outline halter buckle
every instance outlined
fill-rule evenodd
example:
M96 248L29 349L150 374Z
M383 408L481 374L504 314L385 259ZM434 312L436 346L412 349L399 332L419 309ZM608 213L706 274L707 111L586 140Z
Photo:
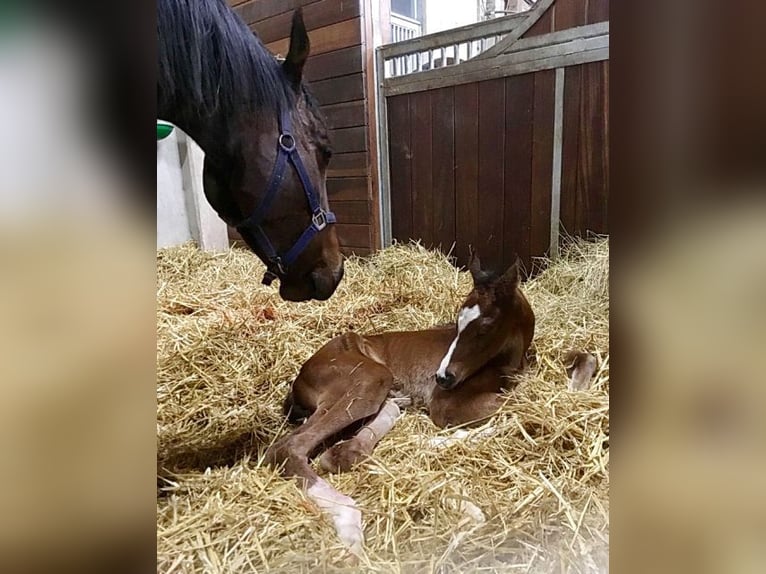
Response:
M288 133L281 133L278 141L279 145L284 151L289 153L295 150L296 144L294 137Z
M312 224L319 232L327 226L327 216L325 210L321 210L312 216Z

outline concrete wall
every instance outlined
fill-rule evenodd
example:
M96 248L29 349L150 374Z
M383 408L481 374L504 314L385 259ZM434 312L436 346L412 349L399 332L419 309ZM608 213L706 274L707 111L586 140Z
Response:
M221 251L229 248L227 228L207 202L202 188L202 169L205 153L177 127L168 137L157 142L157 248L171 247L193 240L205 251Z

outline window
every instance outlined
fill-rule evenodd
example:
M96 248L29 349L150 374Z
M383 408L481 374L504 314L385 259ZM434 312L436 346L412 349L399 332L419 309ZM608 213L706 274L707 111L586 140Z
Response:
M414 19L418 19L417 6L417 0L391 0L391 12L397 14Z

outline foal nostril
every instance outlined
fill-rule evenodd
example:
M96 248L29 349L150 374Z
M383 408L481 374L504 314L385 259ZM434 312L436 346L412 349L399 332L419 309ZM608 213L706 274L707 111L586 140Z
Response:
M437 382L442 388L447 389L451 389L455 384L455 374L449 371L445 371L443 375L437 372L436 378Z

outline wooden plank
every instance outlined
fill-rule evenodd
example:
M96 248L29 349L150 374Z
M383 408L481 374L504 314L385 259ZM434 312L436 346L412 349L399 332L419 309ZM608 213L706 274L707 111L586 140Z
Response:
M352 46L361 44L361 23L359 18L355 18L324 27L309 32L311 48L311 54L316 55ZM289 37L266 44L266 47L275 55L285 57L289 48Z
M356 177L336 178L328 178L326 184L328 196L332 206L338 201L359 200L367 200L367 177Z
M559 253L560 200L561 196L561 177L563 134L563 117L565 68L557 68L555 73L554 122L552 172L551 199L551 209L549 255L553 258L558 257Z
M370 248L370 225L344 224L335 224L339 242L342 246L351 247Z
M380 85L380 79L384 74L384 62L378 51L373 51L375 62L374 86L371 92L375 94L374 109L368 110L368 114L372 111L375 116L374 120L368 120L375 129L369 129L370 137L376 139L375 143L371 145L371 157L377 157L377 162L370 162L378 167L378 193L373 198L377 198L377 211L379 215L380 237L376 246L385 247L391 245L393 238L391 223L391 199L389 130L388 115L388 105Z
M493 46L484 52L478 55L476 59L487 59L492 58L502 53L512 45L542 17L555 0L538 0L532 8L528 11L523 13L525 17L523 21L511 32Z
M499 270L503 263L503 244L502 240L503 230L504 204L503 191L504 185L505 131L503 122L499 120L505 112L505 81L501 78L479 83L479 150L478 185L479 235L476 246L482 262L486 267Z
M402 241L406 241L413 237L412 220L412 148L411 143L409 95L387 98L389 143L390 175L391 229L393 238Z
M337 23L360 16L360 3L346 0L320 0L306 6L303 10L303 19L309 33L313 30ZM267 43L289 38L292 23L293 11L290 11L260 20L246 21L248 25L253 25L263 42Z
M336 214L338 223L345 224L359 224L370 225L369 202L365 200L359 201L347 201L333 200L331 205L332 211Z
M413 94L410 98L411 111L410 116L411 126L412 158L412 176L413 230L414 238L421 239L425 245L432 246L434 242L433 225L434 219L433 208L432 145L431 92L427 91Z
M582 66L573 66L566 69L565 74L562 155L562 174L560 219L562 227L567 234L574 235L581 232L576 225L577 221L576 208L578 201L578 177L581 105L581 88Z
M366 177L368 175L367 154L363 152L355 152L351 153L346 153L334 154L330 162L327 172L327 177Z
M367 125L371 127L366 132L367 138L366 147L369 157L369 196L371 200L370 218L371 232L371 246L376 248L382 246L383 234L382 216L383 206L381 199L381 156L378 141L378 121L385 123L386 119L385 110L381 111L377 107L380 102L376 74L375 46L380 44L380 4L374 0L355 0L363 6L361 10L363 27L362 60L365 79L365 101L367 105Z
M359 46L352 46L343 49L316 55L309 58L304 69L304 79L308 82L314 82L351 74L362 72L362 52Z
M527 13L522 13L489 20L426 35L382 47L381 51L385 60L398 56L420 52L438 47L449 46L468 41L507 33L519 26L522 21L527 18Z
M431 95L432 153L432 166L434 231L433 240L435 245L440 246L445 253L449 251L455 241L455 149L454 126L455 117L454 98L454 88L450 87L433 91Z
M585 202L580 208L580 217L579 226L581 233L588 230L600 233L608 233L608 222L607 218L609 189L608 126L608 75L606 63L594 63L583 66L582 74L580 163L579 168L579 195Z
M314 2L320 0L250 0L240 4L235 8L235 12L246 22L250 23L274 16L281 13L287 12L291 13L300 6L306 7Z
M324 116L329 129L336 129L359 126L364 126L366 121L365 108L365 100L357 100L355 101L345 102L321 106L321 111Z
M542 256L548 251L550 237L550 219L554 116L554 95L555 73L552 69L535 73L534 86L534 108L532 154L531 211L530 251L532 256Z
M384 80L384 87L387 95L394 95L482 80L584 63L608 58L609 34L603 34L596 36L572 39L548 45L513 52L501 55L489 60L474 59L456 66L436 69ZM524 40L530 42L540 42L545 36L538 39ZM558 35L569 35L569 31L554 33Z
M455 113L455 185L456 207L456 254L459 265L467 265L469 257L469 246L475 244L478 238L478 147L479 143L478 128L479 100L477 83L460 85L454 89Z
M503 237L505 265L511 264L515 255L519 256L528 271L530 267L531 184L532 178L532 158L534 91L534 74L526 74L505 79L506 97L505 119L506 145L504 172L504 220Z
M588 0L557 0L555 6L554 31L559 31L581 26L586 25L586 16Z
M553 31L554 16L556 9L556 3L554 3L522 36L522 38L527 38L547 34Z
M364 99L364 81L363 74L357 72L357 74L313 82L309 85L311 91L322 106L338 103Z
M609 35L609 22L600 22L548 33L532 37L520 39L503 54L506 54L539 48L572 41Z
M346 128L334 130L330 130L329 135L334 153L366 151L367 147L367 138L366 129L363 125L359 127Z
M609 21L609 0L588 0L587 17L587 22L590 23L605 21Z

